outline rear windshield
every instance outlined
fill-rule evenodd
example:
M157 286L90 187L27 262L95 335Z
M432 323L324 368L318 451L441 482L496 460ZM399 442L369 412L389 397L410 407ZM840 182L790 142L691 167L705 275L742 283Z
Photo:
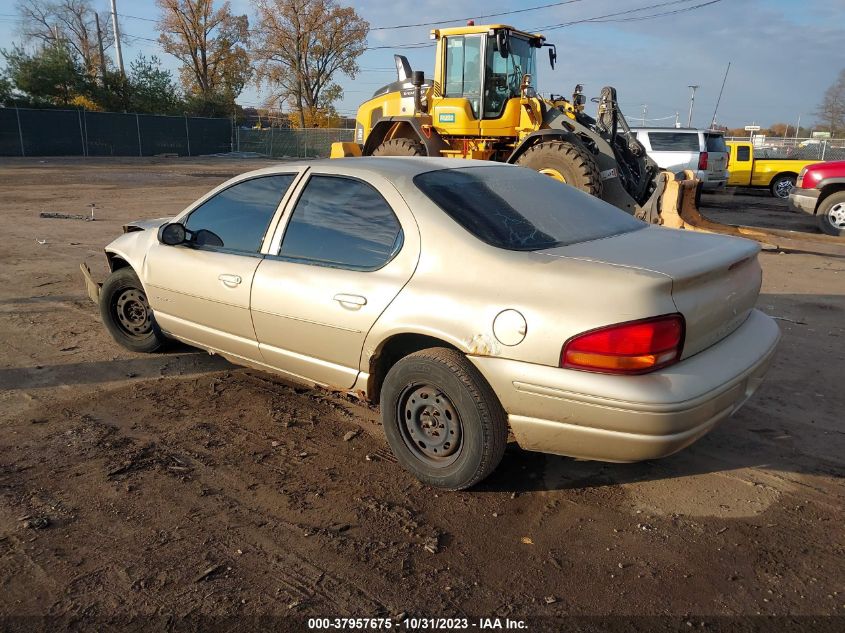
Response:
M728 152L727 147L725 143L723 135L719 134L705 134L706 144L706 148L708 152Z
M698 132L656 132L652 131L648 133L651 148L655 151L681 151L700 152Z
M477 238L493 246L509 250L535 250L568 245L603 238L644 228L645 224L613 206L572 187L527 168L499 166L437 170L418 175L413 179L416 186L454 220Z

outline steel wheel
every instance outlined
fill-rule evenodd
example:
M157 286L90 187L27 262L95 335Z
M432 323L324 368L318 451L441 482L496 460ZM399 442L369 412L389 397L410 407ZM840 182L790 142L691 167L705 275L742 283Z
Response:
M112 337L121 345L135 352L153 352L159 350L165 344L166 339L156 321L154 312L149 303L141 281L130 267L123 267L114 271L104 282L100 294L99 307L102 320Z
M440 390L430 385L408 385L402 392L399 399L398 419L402 420L401 427L402 437L406 445L415 456L429 466L437 468L445 468L457 460L461 452L463 433L463 426L457 410L449 398Z
M116 298L114 305L114 309L118 324L127 335L137 338L142 338L148 336L152 328L151 311L145 295L141 290L130 288L122 291Z

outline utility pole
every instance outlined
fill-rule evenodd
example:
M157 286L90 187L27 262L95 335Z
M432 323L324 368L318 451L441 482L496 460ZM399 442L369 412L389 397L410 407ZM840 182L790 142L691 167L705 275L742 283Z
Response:
M795 135L795 139L797 140L800 128L800 123L801 115L799 114L797 123L796 128Z
M111 0L111 14L114 34L115 44L118 66L121 75L125 76L125 71L123 61L118 21L118 16L116 8L116 0Z
M647 104L643 103L645 104L641 104L642 106L642 127L645 127L646 125Z
M676 129L682 127L680 126L679 111L676 111L675 116L675 122L674 126Z
M98 13L95 11L96 30L97 32L99 56L101 74L103 85L106 83L106 66L104 54L103 40L100 22Z
M688 119L688 123L687 127L691 127L692 118L694 105L695 93L699 85L690 85L688 86L691 90L690 103ZM114 2L114 0L111 1Z

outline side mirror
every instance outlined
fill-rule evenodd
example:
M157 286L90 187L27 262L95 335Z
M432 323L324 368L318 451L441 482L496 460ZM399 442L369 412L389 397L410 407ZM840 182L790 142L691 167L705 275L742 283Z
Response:
M497 47L498 51L502 58L507 58L509 54L509 37L507 31L503 30L496 31L496 39Z
M549 48L549 60L551 68L554 69L556 60L557 58L556 52L556 48L553 46Z
M181 223L168 223L161 227L158 234L158 239L162 244L174 246L184 243L186 241L187 233L186 228Z

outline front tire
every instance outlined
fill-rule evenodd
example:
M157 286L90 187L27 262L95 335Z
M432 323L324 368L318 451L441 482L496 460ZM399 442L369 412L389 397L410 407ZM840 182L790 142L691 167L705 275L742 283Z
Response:
M555 140L551 141L539 142L528 149L517 159L516 164L533 169L567 184L571 185L601 199L603 189L601 175L595 157L583 146L566 141Z
M845 235L845 191L841 191L830 195L823 200L820 204L817 213L817 220L820 230L829 235L836 236L841 236Z
M426 150L422 143L408 138L396 138L385 142L378 146L372 153L373 156L426 156Z
M790 193L795 186L796 182L796 177L793 175L785 174L779 176L772 181L770 189L773 196L780 199L788 199Z
M502 460L507 440L506 415L492 389L475 367L458 351L445 348L431 348L408 355L397 362L386 375L380 394L381 417L388 442L399 463L427 485L450 490L459 490L471 487L491 474Z
M102 320L115 341L127 349L136 352L154 352L162 348L166 340L155 321L153 312L149 305L144 288L135 272L130 267L123 267L113 272L106 280L101 289L99 306Z

